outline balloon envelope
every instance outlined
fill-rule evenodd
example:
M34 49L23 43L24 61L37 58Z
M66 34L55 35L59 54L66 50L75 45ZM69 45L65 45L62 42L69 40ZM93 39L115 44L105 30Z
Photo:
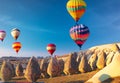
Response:
M12 47L16 52L17 53L18 53L22 46L20 42L14 42L12 45Z
M67 10L69 13L77 23L78 19L79 20L84 13L86 9L86 3L82 0L69 0L66 5Z
M87 39L88 38L90 33L88 27L82 24L78 25L76 25L71 28L70 31L70 36L80 48L81 48L81 47Z
M15 28L11 30L11 34L14 39L17 40L20 34L20 30L16 28Z
M48 52L52 55L55 51L56 49L56 45L54 44L48 44L46 48Z
M4 30L0 30L0 40L3 41L6 36L6 32Z

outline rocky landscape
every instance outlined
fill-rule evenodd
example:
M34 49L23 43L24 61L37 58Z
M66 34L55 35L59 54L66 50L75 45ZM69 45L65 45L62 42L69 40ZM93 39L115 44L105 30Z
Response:
M24 70L20 70L23 68L17 66L17 70L19 70L19 72L16 71L16 75L14 76L13 73L9 73L12 72L10 71L15 72L15 66L12 69L12 65L11 67L10 62L3 62L3 64L1 68L1 75L2 81L11 81L12 77L19 77L22 76L28 80L28 81L33 82L37 81L37 82L41 79L46 79L50 78L53 79L56 77L77 75L91 72L98 70L100 71L95 74L96 75L91 76L91 78L87 80L82 81L81 83L88 82L93 83L93 82L97 83L102 82L110 78L119 77L120 75L119 65L120 63L120 52L119 54L120 48L120 43L116 43L112 44L108 44L96 46L90 48L86 50L82 50L79 52L73 52L65 55L52 57L50 58L46 58L38 60L37 58L33 57L29 60L27 65L25 69ZM8 74L5 73L6 69ZM15 65L13 62L12 64ZM78 79L80 82L79 78ZM21 72L22 71L24 72Z

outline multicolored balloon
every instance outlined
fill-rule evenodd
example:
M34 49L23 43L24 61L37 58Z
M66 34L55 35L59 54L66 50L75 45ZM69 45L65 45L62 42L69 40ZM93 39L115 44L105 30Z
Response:
M4 30L0 30L0 40L3 41L6 36L6 32Z
M90 33L88 27L82 24L78 25L78 24L74 26L70 29L70 36L80 48L81 50L81 47L87 39L89 37Z
M16 28L15 28L11 30L11 34L15 40L17 40L20 34L20 30Z
M54 55L52 54L54 53L56 49L56 45L54 44L48 44L46 48L50 55Z
M79 20L84 13L86 9L86 2L85 4L84 0L69 0L66 5L67 10L69 13L77 23L78 19Z
M20 42L14 42L12 45L12 47L16 52L17 53L18 53L22 46Z

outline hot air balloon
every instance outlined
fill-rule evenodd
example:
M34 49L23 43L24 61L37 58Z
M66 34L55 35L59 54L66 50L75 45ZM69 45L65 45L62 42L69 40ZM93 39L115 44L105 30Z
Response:
M12 48L16 51L17 54L21 48L21 46L22 46L20 42L15 42L12 44Z
M84 0L69 0L66 5L67 10L69 13L73 18L77 23L78 21L84 13L86 9L86 2L85 4Z
M81 50L81 47L87 39L88 38L90 33L88 27L82 24L78 25L78 24L74 26L70 29L70 36L80 48Z
M50 55L54 55L52 54L54 53L56 49L56 45L51 43L52 44L48 44L46 48Z
M0 30L0 40L3 41L6 36L6 32L4 30Z
M20 30L16 28L15 28L11 30L11 34L15 40L17 40L20 34Z

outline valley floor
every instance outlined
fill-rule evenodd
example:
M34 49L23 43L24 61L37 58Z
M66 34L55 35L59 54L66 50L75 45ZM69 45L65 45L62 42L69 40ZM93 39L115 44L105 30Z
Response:
M38 79L37 82L44 83L83 83L89 79L96 73L99 71L97 70L95 71L85 73L77 74L65 76L61 76L50 78ZM21 83L26 82L24 83L29 82L23 77L13 77L15 78L11 78L13 79L9 81L12 82L23 82Z
M85 83L85 81L87 81L89 79L99 71L100 70L95 70L95 71L84 73L71 75L65 76L61 76L50 78L39 79L38 78L37 83ZM11 78L13 79L8 82L4 82L7 83L15 83L13 82L18 83L30 83L32 82L28 82L23 76L21 77L17 77ZM120 83L120 77L115 77L117 78L112 78L107 80L104 82L101 83Z

